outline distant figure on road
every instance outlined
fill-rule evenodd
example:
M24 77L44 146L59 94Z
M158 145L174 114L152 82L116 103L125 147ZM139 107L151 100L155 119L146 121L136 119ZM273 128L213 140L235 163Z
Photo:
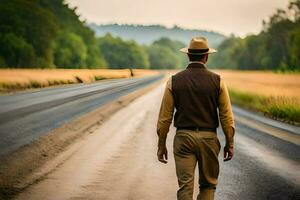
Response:
M157 126L157 133L159 137L157 155L160 162L167 163L168 155L166 144L167 133L173 118L174 108L176 109L174 120L174 125L177 129L173 145L173 150L179 187L177 194L178 200L193 200L194 175L195 167L198 161L199 171L199 184L200 192L197 198L199 200L213 200L219 173L219 168L218 155L221 147L217 135L217 129L220 120L226 140L226 144L224 148L224 161L232 160L234 152L234 140L235 126L228 92L224 81L219 75L208 70L205 64L208 59L208 55L217 51L208 47L208 42L206 38L202 37L196 37L191 40L189 47L181 49L179 51L186 53L190 62L186 69L172 76L167 82L161 105Z

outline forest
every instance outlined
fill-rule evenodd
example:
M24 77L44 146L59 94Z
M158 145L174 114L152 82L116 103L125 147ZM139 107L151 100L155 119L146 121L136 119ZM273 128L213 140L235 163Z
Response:
M149 44L144 44L131 40L126 40L108 33L102 36L96 36L94 32L86 22L80 20L75 8L71 8L64 0L1 0L0 9L0 68L134 68L157 69L174 69L185 68L187 61L186 56L177 51L186 44L180 41L164 37L157 39ZM258 35L250 35L244 38L233 36L228 37L216 47L220 52L211 56L208 65L217 68L268 70L281 70L296 71L300 70L300 0L293 0L286 10L279 9L267 20L263 22L263 29Z
M141 45L132 40L124 40L118 37L114 37L110 34L100 37L96 37L95 34L84 21L80 21L79 17L76 13L76 7L71 9L63 0L1 0L0 9L0 67L3 68L103 68L177 68L181 67L185 58L184 56L177 56L179 48L184 47L183 43L171 40L167 38L162 38L147 46Z

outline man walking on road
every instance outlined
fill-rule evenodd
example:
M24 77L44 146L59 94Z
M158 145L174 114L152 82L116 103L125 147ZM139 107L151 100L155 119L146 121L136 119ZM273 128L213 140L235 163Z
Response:
M161 105L157 126L157 133L159 137L157 157L160 162L167 163L168 155L166 144L166 140L173 117L174 109L176 109L174 120L174 125L177 129L173 145L173 150L179 187L177 194L178 200L193 200L194 176L195 169L197 162L199 169L199 184L200 192L197 198L199 200L213 200L219 173L219 167L218 156L220 149L220 144L218 139L216 130L219 124L219 118L226 138L226 144L224 148L224 162L232 159L234 150L233 145L233 139L235 128L232 110L228 93L225 83L219 75L208 70L205 65L208 59L208 55L217 51L209 47L206 38L202 37L197 37L192 39L188 48L184 48L180 50L188 55L190 62L186 69L172 76L167 82Z

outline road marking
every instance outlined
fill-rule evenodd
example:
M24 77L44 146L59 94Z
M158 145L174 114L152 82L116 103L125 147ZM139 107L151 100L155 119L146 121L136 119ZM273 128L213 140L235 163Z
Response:
M300 145L300 136L287 132L281 130L276 128L271 127L266 125L250 119L248 118L237 115L236 120L237 121L243 124L248 126L266 133L273 136L289 142L298 145Z
M248 118L272 127L276 128L281 129L284 131L288 131L292 133L296 134L300 136L300 127L299 127L289 124L279 121L263 116L259 113L248 110L235 105L233 105L233 110L234 114Z

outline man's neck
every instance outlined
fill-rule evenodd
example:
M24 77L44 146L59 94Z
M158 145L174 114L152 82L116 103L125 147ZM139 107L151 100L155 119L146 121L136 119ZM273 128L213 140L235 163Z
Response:
M199 63L203 65L205 65L205 63L201 61L191 61L188 63Z

